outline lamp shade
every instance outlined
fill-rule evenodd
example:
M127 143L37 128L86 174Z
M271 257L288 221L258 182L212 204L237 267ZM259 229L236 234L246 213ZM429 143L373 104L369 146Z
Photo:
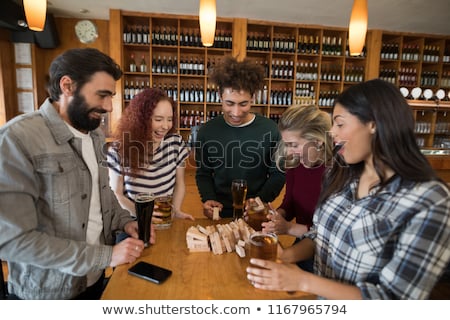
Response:
M212 46L214 42L216 23L216 0L200 0L199 12L199 16L201 39L204 46Z
M364 46L368 23L368 9L367 0L354 0L349 25L349 47L350 55L354 56L356 55L360 55L362 51Z
M26 18L29 29L36 31L42 31L44 28L46 18L47 0L23 0L23 4Z

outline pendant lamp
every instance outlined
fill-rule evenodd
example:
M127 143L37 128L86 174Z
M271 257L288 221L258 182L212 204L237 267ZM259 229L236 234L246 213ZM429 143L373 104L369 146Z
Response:
M367 0L354 0L349 25L349 51L351 56L357 56L361 54L364 46L368 23L368 9Z
M42 31L44 28L46 17L47 4L47 0L23 0L23 4L27 23L29 28L34 31Z
M201 38L202 44L207 47L212 46L214 42L216 23L216 0L200 0L199 13L199 17Z

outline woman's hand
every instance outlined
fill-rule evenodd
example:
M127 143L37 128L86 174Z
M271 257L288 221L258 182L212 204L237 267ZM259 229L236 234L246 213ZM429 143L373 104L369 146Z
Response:
M182 219L188 219L194 221L195 219L191 214L185 213L181 211L177 211L179 212L175 212L174 217Z
M267 215L267 216L269 220L268 222L263 222L262 225L263 229L261 230L264 232L270 232L278 234L289 234L289 231L291 227L291 222L285 220L283 216L277 212L276 214L271 214Z
M301 287L302 277L307 273L294 264L290 264L280 263L272 261L252 258L250 261L250 266L246 268L247 273L247 277L255 288L267 290L288 291L295 291L302 290Z

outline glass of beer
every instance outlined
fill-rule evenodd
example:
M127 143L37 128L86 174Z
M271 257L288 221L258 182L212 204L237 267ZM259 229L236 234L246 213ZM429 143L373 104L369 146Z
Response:
M247 181L243 179L236 179L232 181L231 189L233 202L233 218L236 219L240 218L243 216L244 208L247 192Z
M136 194L135 199L135 208L138 225L138 229L139 239L143 241L145 247L149 247L151 232L151 224L153 212L154 204L154 198L153 194L146 192Z
M267 222L270 220L266 217L269 213L269 208L267 204L265 203L260 202L260 203L254 200L249 203L249 206L247 212L247 221L248 225L254 229L256 231L261 231L262 229L262 224L263 222Z
M249 255L250 259L253 258L268 260L272 261L276 261L277 257L277 253L278 239L277 235L274 233L255 232L249 236Z
M154 215L156 219L154 219L154 227L157 229L168 229L172 225L173 213L172 199L172 195L166 195L164 196L159 196L155 198L155 205L156 207Z

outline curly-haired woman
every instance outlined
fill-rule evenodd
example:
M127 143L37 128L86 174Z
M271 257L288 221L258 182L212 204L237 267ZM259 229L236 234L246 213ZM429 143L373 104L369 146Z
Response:
M131 214L135 215L134 195L140 192L150 192L156 196L173 194L173 207L176 217L193 219L192 216L181 211L181 206L185 193L185 184L184 180L185 168L185 161L189 154L189 150L183 141L181 136L175 133L176 123L175 102L161 89L146 89L134 97L123 113L115 132L115 141L108 151L108 162L111 187L123 208L127 209Z

